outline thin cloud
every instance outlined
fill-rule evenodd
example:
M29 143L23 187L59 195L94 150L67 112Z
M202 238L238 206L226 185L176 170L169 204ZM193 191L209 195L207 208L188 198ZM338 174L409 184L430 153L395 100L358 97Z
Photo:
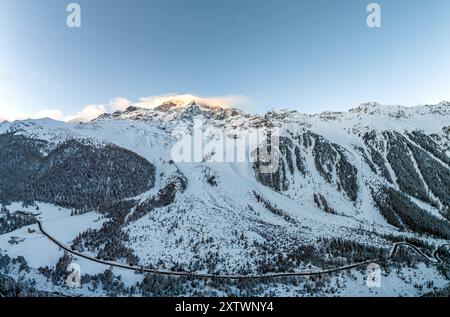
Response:
M27 118L28 117L26 113L18 113L11 111L11 108L7 106L0 106L0 122L6 121L23 120Z
M63 121L65 117L62 111L55 109L44 109L33 115L29 117L32 119L46 118L50 118L55 120L62 121Z
M31 119L35 119L48 118L59 121L63 121L70 122L68 121L85 122L91 120L106 112L105 106L101 105L88 105L79 112L73 115L67 116L60 110L56 109L44 109L32 114L18 113L9 113L5 111L2 113L0 113L0 122L5 121L10 121Z
M133 105L135 106L145 108L154 108L166 102L171 102L179 106L182 106L192 101L216 107L237 107L241 108L251 104L251 101L248 97L240 95L212 96L214 97L204 97L191 94L169 94L163 95L151 96L139 99L140 100Z
M100 104L101 105L90 105L86 106L83 110L71 116L66 117L61 121L67 121L86 122L96 118L107 111L105 106Z
M236 107L242 109L251 108L254 104L251 99L245 96L239 95L214 96L204 97L190 94L167 94L141 98L135 102L122 97L118 97L112 98L107 106L100 104L87 105L80 111L71 115L64 114L61 110L51 108L42 110L31 115L22 113L18 114L9 113L5 110L0 113L0 122L6 120L11 121L29 119L50 118L58 121L75 122L87 122L107 112L114 112L120 110L124 110L129 107L133 106L150 109L154 108L166 102L172 102L179 106L185 105L192 101L214 107Z
M124 110L132 105L132 102L129 100L125 98L121 97L114 97L116 98L112 98L109 103L109 106L112 112L113 111Z

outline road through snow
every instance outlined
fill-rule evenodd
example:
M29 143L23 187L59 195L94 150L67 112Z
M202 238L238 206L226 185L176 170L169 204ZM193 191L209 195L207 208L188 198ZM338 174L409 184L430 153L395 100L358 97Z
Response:
M225 279L259 279L283 277L306 276L311 276L327 274L335 272L343 271L384 260L383 258L372 259L340 267L315 271L289 272L263 274L259 275L226 275L199 273L184 272L164 271L135 266L102 260L73 250L56 239L46 232L39 220L37 222L40 232L60 248L76 256L98 263L113 267L160 275L183 276L200 279L210 278ZM411 248L428 261L434 264L442 263L442 261L439 257L440 250L450 245L450 244L444 244L438 247L433 253L433 257L430 257L424 253L417 247L407 242L399 242L394 244L387 259L392 259L398 249L403 246Z

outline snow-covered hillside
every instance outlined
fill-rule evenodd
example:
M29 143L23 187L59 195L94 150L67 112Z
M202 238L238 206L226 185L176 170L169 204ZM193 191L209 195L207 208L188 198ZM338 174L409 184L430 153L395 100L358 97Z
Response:
M46 119L0 123L0 175L0 197L6 214L39 208L42 212L41 221L57 239L77 251L105 260L159 270L231 275L248 275L325 269L370 259L386 258L394 242L407 241L429 252L450 239L450 102L418 107L384 106L374 103L364 104L347 112L330 112L308 115L289 110L274 110L262 116L249 114L237 109L213 107L193 102L183 105L168 102L154 109L132 107L83 123L67 123ZM196 120L201 120L202 142L227 140L225 150L235 147L246 135L262 131L265 139L270 131L277 131L277 169L267 173L261 171L260 161L217 160L217 149L202 152L199 160L180 162L173 158L173 149L181 139L194 133ZM39 267L56 265L53 247L47 242L37 251L30 240L38 238L25 232L26 226L16 226L0 235L0 249L12 256L23 255L41 281ZM431 275L429 279L411 278L413 282L435 280L434 286L445 287L445 274L433 267L420 266L421 270ZM412 295L433 290L432 285L427 290L402 285L399 290L379 291L384 295ZM364 294L364 282L359 282L359 287L345 286L341 294ZM404 251L398 265L418 261L415 255ZM58 209L62 207L60 224L69 228L65 232L55 227ZM247 145L258 159L263 143ZM260 296L268 289L278 291L283 287L266 285ZM8 242L15 235L20 247ZM49 252L48 261L36 252ZM280 294L294 294L295 286L288 292L280 290ZM30 227L38 231L35 223Z

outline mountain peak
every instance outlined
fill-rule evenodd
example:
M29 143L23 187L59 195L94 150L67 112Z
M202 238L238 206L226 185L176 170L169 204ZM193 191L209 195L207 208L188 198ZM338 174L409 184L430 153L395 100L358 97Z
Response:
M381 108L382 106L380 103L376 102L367 102L362 104L356 108L350 109L349 112L356 113L370 113L376 110Z
M194 109L199 110L208 110L206 111L214 110L218 110L225 109L227 108L219 105L211 105L194 100L187 101L176 100L172 100L174 101L168 101L163 103L154 109L158 111L162 111L163 112L167 111L176 110L186 111L186 109L190 110Z
M157 107L156 106L155 110L160 111L169 111L173 109L178 107L179 106L175 103L170 101L163 103Z

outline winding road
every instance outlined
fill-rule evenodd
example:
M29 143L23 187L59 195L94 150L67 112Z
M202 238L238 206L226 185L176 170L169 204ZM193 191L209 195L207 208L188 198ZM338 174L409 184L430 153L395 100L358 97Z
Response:
M102 260L73 250L56 239L46 232L41 222L37 220L38 227L42 234L59 247L71 254L91 261L113 267L142 272L150 273L159 275L182 276L199 279L207 279L211 278L222 279L259 279L283 277L308 276L314 276L328 274L336 272L343 271L384 260L383 258L372 259L335 268L312 271L293 272L273 273L257 275L228 275L210 274L183 272L166 271L150 269L146 268ZM450 246L450 244L444 244L439 246L433 253L432 257L428 256L417 247L407 242L399 242L394 244L387 259L393 258L400 247L408 247L412 249L417 253L428 261L434 264L438 264L444 262L440 259L439 254L440 250Z

